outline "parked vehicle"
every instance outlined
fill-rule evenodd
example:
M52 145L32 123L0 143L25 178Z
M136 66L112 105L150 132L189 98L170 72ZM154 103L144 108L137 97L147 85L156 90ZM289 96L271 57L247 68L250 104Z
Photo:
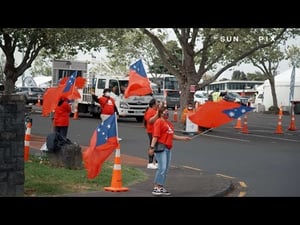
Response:
M168 109L169 108L175 109L175 107L180 108L180 91L178 90L164 90L165 92L165 98Z
M15 89L15 93L21 95L23 95L25 99L25 103L28 104L30 103L35 104L40 100L40 104L42 104L43 100L44 90L42 88L36 87L18 87Z
M247 97L243 97L237 93L235 92L221 92L221 96L223 96L223 99L229 101L239 102L244 105L248 105L249 98Z
M208 96L206 92L207 91L203 91L199 90L195 92L194 95L194 100L195 104L197 102L201 104L204 104L207 100L208 102Z

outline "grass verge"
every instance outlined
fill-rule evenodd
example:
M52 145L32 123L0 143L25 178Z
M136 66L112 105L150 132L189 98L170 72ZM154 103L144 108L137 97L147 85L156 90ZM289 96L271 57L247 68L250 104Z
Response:
M107 161L103 165L100 174L96 178L92 179L87 178L85 169L73 170L62 168L51 167L46 158L42 158L37 156L31 156L29 161L25 163L25 173L24 196L58 196L66 194L75 193L95 191L103 191L103 188L111 185L111 181L113 169L113 163ZM122 182L123 186L128 186L147 179L147 175L138 169L124 165L122 165Z

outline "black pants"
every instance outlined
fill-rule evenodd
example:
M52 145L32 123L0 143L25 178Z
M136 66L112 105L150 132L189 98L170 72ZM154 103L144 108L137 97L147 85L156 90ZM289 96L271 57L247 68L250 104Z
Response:
M153 163L154 159L154 155L152 155L152 156L148 154L148 157L149 163ZM152 138L152 133L148 133L149 141L149 146L151 146ZM155 159L156 164L157 162L157 160Z
M67 138L68 126L55 126L55 131L57 132L64 137Z

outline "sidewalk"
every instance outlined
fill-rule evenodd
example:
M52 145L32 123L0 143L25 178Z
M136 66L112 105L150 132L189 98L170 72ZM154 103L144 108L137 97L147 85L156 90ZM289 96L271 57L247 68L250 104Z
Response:
M234 190L234 183L233 179L209 173L198 169L185 167L177 167L171 166L167 179L166 187L171 194L169 197L220 197L225 196ZM96 192L77 193L64 195L61 197L153 197L152 193L154 176L156 170L146 168L147 160L142 158L122 154L121 157L121 164L127 165L135 167L143 171L148 177L145 181L129 186L126 191L112 191L100 190ZM45 141L45 137L43 137L32 135L30 145L30 153L32 154L40 152L40 148ZM108 160L114 161L114 156L111 156ZM163 198L167 196L159 196ZM81 146L84 148L87 146Z

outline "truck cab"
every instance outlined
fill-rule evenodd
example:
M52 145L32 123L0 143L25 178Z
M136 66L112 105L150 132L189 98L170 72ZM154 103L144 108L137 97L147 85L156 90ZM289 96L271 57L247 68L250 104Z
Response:
M149 101L153 98L152 95L142 96L131 96L127 98L124 97L124 93L128 85L129 77L100 75L94 77L90 88L87 87L83 89L82 97L82 101L78 101L78 110L79 112L83 111L87 111L94 115L98 117L100 107L98 103L93 102L91 95L91 91L94 91L96 96L102 96L104 88L109 88L111 91L111 97L114 98L117 107L119 112L119 117L127 117L136 118L137 122L142 122L145 111L149 104Z

